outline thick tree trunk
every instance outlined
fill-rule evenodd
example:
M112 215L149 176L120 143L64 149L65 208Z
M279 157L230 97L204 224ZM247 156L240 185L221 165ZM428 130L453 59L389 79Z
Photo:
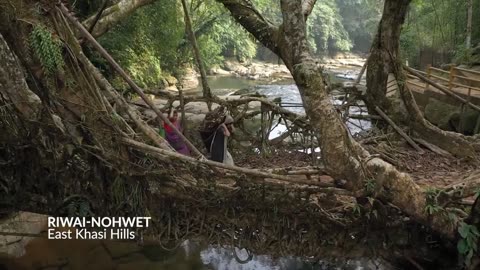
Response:
M399 43L401 28L404 22L411 0L385 0L384 9L382 17L378 27L376 36L373 42L367 64L367 87L366 98L368 108L371 113L375 114L375 106L379 107L384 111L389 112L391 105L386 95L388 75L393 72L393 64L391 60L393 56L395 60L399 58Z
M317 1L318 0L302 0L302 12L305 18L307 18L311 13L312 12L315 5Z
M93 37L98 37L102 35L108 31L114 26L124 20L139 8L149 4L153 3L157 0L121 0L121 1L109 7L103 12L102 16L95 25L91 33ZM95 21L95 15L94 15L84 21L83 20L83 24L88 30Z
M396 63L400 60L399 49L399 42L402 26L411 0L386 0L385 2L383 15L378 27L377 34L371 49L371 53L367 63L367 86L366 99L369 110L375 111L375 106L382 108L395 119L405 120L420 137L449 152L457 156L472 157L476 156L473 148L470 144L462 135L443 131L431 124L424 118L415 101L412 94L408 90L406 86L406 78L400 71L401 63ZM400 106L405 106L408 115L403 115L403 111L397 107L393 107L390 99L386 97L387 85L389 74L393 74L398 83L400 97L401 101Z
M290 1L282 0L283 22L283 32L280 36L279 45L280 56L284 61L287 67L291 72L298 87L308 116L311 124L318 134L319 144L322 150L322 158L330 172L336 179L350 179L348 186L352 189L361 188L362 180L365 176L360 163L360 158L358 154L362 153L355 147L355 143L351 138L339 115L331 102L326 89L328 87L324 80L321 66L315 62L309 50L306 39L306 24L303 16L301 4L296 1Z
M0 32L0 61L2 64L0 67L0 91L0 97L4 104L14 106L14 109L18 111L24 118L24 120L31 121L39 120L40 112L40 106L41 102L39 97L30 90L26 82L25 76L21 67L18 59L15 55L9 48Z

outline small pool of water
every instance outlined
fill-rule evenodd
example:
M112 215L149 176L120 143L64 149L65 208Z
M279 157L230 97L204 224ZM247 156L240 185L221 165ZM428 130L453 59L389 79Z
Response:
M49 240L45 238L35 238L25 246L25 253L21 256L16 258L5 256L0 256L0 269L13 270L53 269L104 270L110 269L141 270L153 269L158 270L308 270L335 270L339 269L352 270L366 270L370 269L387 270L393 269L384 262L369 259L339 260L324 260L313 262L309 262L296 257L288 257L274 258L264 255L254 255L249 262L238 262L233 253L233 249L221 247L201 247L190 241L185 241L177 250L168 250L155 243L151 242L141 246L133 242L125 242L102 240ZM248 258L248 253L244 250L235 249L237 258L241 260Z

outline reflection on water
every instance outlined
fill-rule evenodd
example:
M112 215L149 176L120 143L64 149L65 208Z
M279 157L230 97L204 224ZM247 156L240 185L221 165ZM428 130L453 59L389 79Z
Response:
M325 260L314 262L308 262L295 257L283 257L275 259L269 256L262 255L254 256L252 260L244 264L239 263L235 258L231 249L219 248L211 248L203 250L200 255L203 263L216 270L368 270L372 269L384 270L393 269L386 264L386 263L375 260L365 259L364 258L351 260L346 259L336 260ZM242 259L247 257L246 252L241 250L236 249L238 257Z
M166 250L156 243L150 243L140 246L133 242L106 241L94 240L49 240L45 238L36 238L28 243L25 248L25 254L18 258L14 258L5 256L0 259L0 269L17 270L47 269L52 270L57 269L100 270L109 269L140 270L144 269L167 270L281 270L304 270L308 269L315 270L345 269L349 270L376 269L392 269L378 262L366 259L327 261L320 261L313 263L307 262L295 257L285 257L274 259L270 256L254 255L251 261L244 263L238 263L231 249L216 247L208 247L202 248L190 241L186 241L175 251ZM236 249L237 258L243 260L249 256L246 251Z

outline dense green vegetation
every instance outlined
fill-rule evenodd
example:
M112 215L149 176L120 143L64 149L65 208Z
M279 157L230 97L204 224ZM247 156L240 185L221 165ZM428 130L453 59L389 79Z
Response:
M170 0L155 2L139 9L131 16L100 37L100 41L129 72L142 87L162 87L169 76L181 77L185 67L192 65L194 61L185 30L183 14L179 1ZM473 50L465 47L467 11L467 0L446 0L442 1L428 0L413 0L401 37L402 56L413 65L423 65L427 62L435 64L453 61L468 63L477 62L476 56L472 56ZM320 56L332 56L339 52L348 52L367 53L376 32L377 25L383 10L383 0L319 0L308 20L309 42L314 52ZM258 50L260 45L232 19L224 8L214 0L189 0L189 4L192 21L201 52L207 68L220 65L225 58L235 58L240 61L249 61L256 57L263 59L264 50ZM279 23L282 19L278 1L266 0L255 0L254 3L266 18L274 23ZM85 18L96 13L102 5L102 1L85 0L73 3L80 17ZM480 43L480 28L475 26L480 25L480 16L476 16L474 12L473 20L472 45ZM99 57L95 63L106 70L106 74L112 74ZM480 0L474 0L474 11L480 9Z
M178 1L170 0L168 1L157 1L150 5L140 8L131 16L100 37L101 42L142 87L155 87L162 86L162 79L172 75L176 77L182 76L183 68L193 63L193 58L186 34L181 7ZM381 0L322 0L317 3L308 22L310 43L314 51L319 55L331 55L340 51L368 51L378 20L381 15ZM214 0L189 0L194 31L197 37L203 58L208 68L221 64L226 57L233 57L240 61L249 61L255 57L259 46L254 39L237 24L233 20L226 10ZM255 0L255 4L273 23L282 21L279 1L263 0ZM102 1L79 1L74 4L81 19L96 13L102 5ZM111 73L101 59L96 57L96 64L107 70L107 75Z
M480 62L480 58L472 56L473 49L467 49L465 45L466 40L467 12L467 8L468 0L446 0L442 1L430 0L413 0L409 12L402 34L401 44L404 55L413 65L424 65L428 62L437 65L451 61L459 63L471 64L475 62ZM472 47L477 46L480 42L480 16L478 16L480 8L480 0L473 0L472 37ZM421 59L424 59L421 64Z

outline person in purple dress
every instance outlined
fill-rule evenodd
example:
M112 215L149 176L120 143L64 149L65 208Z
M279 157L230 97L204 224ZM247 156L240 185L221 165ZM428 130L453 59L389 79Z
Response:
M185 155L190 155L190 151L185 143L175 131L168 124L164 123L164 127L166 138L170 145L178 152ZM172 124L181 132L183 132L183 129L179 120L178 119L178 112L174 109L172 116L168 118Z

